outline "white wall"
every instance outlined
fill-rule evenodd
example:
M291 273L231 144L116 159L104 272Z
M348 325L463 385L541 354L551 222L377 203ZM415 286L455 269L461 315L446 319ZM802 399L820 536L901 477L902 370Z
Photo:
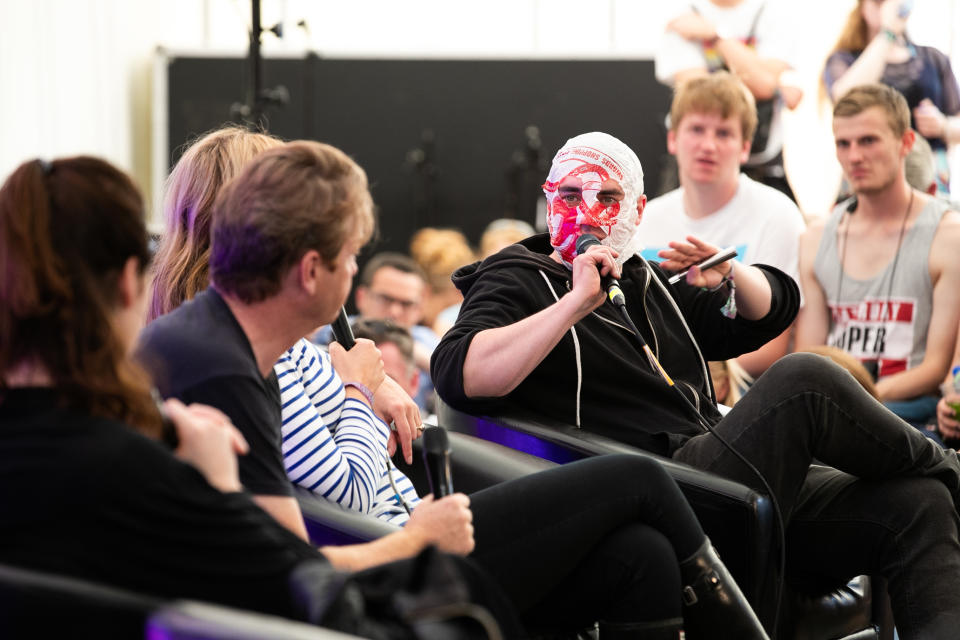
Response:
M151 171L150 121L152 55L157 48L243 52L251 4L243 0L0 0L0 88L0 176L5 176L24 159L82 153L101 155L133 173L143 187L149 187ZM652 57L672 2L656 0L487 0L481 3L458 0L263 0L263 24L283 22L287 32L283 42L267 36L265 51L301 51L308 47L328 56L413 57L609 57L636 59ZM805 210L821 212L830 198L829 182L839 175L832 153L829 131L817 117L815 85L821 64L853 0L771 0L791 3L797 10L797 31L806 56L801 71L808 80L807 99L790 120L788 162ZM918 0L909 29L916 40L960 56L960 0ZM307 29L295 26L303 18Z

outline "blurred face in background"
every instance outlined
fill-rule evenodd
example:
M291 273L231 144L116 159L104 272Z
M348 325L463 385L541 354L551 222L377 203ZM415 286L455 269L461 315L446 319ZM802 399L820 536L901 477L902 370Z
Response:
M674 130L668 131L668 150L676 156L681 184L689 186L697 184L724 184L737 180L741 164L748 159L751 141L743 141L740 120L734 116L724 118L718 113L693 113L686 114Z
M394 342L381 342L376 345L380 350L385 373L398 383L411 397L416 397L419 386L419 371L412 360L405 357Z
M390 319L400 326L408 329L417 324L422 316L422 306L425 284L421 277L414 273L408 273L386 265L375 273L369 287L358 287L356 294L357 309L362 317L373 319Z

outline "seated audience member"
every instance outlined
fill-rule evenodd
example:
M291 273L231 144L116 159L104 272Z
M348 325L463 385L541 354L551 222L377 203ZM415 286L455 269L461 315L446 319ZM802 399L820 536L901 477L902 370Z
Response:
M410 244L410 253L415 262L423 269L428 285L423 305L423 316L420 322L434 331L437 336L441 335L452 325L452 321L440 320L447 310L459 307L462 297L458 289L452 284L451 277L455 270L476 260L476 256L462 232L452 229L439 229L430 227L421 229L414 234Z
M871 398L851 376L819 355L789 354L773 365L723 418L717 411L705 359L726 359L755 348L784 331L795 317L800 297L794 280L774 267L726 262L704 271L694 265L718 250L694 238L676 245L659 267L639 257L637 222L644 209L642 170L636 155L620 141L603 133L587 133L570 140L557 152L543 189L547 198L549 234L529 239L454 275L465 297L460 316L433 354L433 373L443 400L463 412L490 414L521 407L544 417L608 436L766 491L754 473L700 425L705 420L768 480L786 523L786 582L804 591L835 588L859 573L886 575L896 622L901 638L954 638L960 623L960 593L953 587L960 572L957 505L960 500L960 462L955 451L941 449ZM628 313L648 344L646 351L601 289L601 274L619 277ZM601 243L578 253L577 238L591 234ZM686 278L671 286L665 270L675 271L691 266ZM681 392L695 408L677 398Z
M720 361L712 361L708 363L711 380L714 388L717 404L732 407L740 399L753 381L742 369L737 363L735 359Z
M358 319L352 326L355 337L371 340L380 351L385 373L395 380L412 398L418 389L419 372L414 361L414 346L412 337L408 331L389 320Z
M505 248L535 234L534 228L528 223L522 220L510 218L500 218L489 223L482 234L480 242L480 260L485 259Z
M794 199L784 171L782 151L783 145L782 107L795 108L802 98L802 92L792 69L795 56L795 38L789 30L790 21L781 5L764 0L694 0L690 3L680 3L667 27L655 59L655 73L659 82L679 89L687 80L727 69L744 83L757 102L761 118L755 134L744 136L746 141L753 141L743 162L745 172L753 179L782 191ZM673 190L675 183L665 187Z
M316 550L278 524L254 504L238 480L237 455L249 451L246 441L219 410L169 399L162 405L175 427L177 445L172 449L162 440L163 422L146 374L126 356L141 326L147 303L146 269L149 259L142 198L130 179L107 163L87 156L46 162L38 160L21 164L0 189L0 358L0 496L0 563L91 580L166 598L203 600L282 616L310 619L322 602L304 602L303 591L325 596L323 582L302 582L306 575L339 584L328 568L358 569L413 555L432 541L437 521L417 512L404 530L370 544ZM460 533L461 553L472 548L469 526L465 518ZM297 594L291 584L296 573L303 589Z
M840 348L859 358L876 378L879 397L895 413L921 429L934 416L938 386L948 371L960 314L960 263L956 259L956 247L960 245L960 216L944 202L910 187L905 177L905 159L914 141L906 100L895 89L875 83L854 88L835 104L833 124L838 159L855 197L839 204L828 218L811 226L801 240L800 270L806 303L798 318L797 349L824 344Z
M533 227L521 220L509 218L500 218L487 225L481 237L479 259L482 260L506 247L530 236L535 233ZM455 323L462 301L462 296L457 289L460 302L442 311L439 316L435 328L440 337ZM449 279L452 287L452 280Z
M661 250L669 251L670 241L682 241L692 235L720 247L734 246L738 251L738 261L747 264L769 264L797 279L797 245L805 223L795 204L781 192L753 180L741 172L741 164L747 160L757 120L752 97L735 77L724 71L709 76L693 78L679 87L673 100L667 142L670 153L677 159L681 188L649 201L644 211L639 230L645 246L644 257L655 260ZM736 360L751 377L757 377L779 358L788 353L790 333L788 329L756 351L741 356Z
M422 411L430 409L433 402L433 384L429 375L429 358L438 341L438 337L431 328L419 324L422 314L422 305L427 286L426 274L412 258L399 253L383 252L373 256L362 270L354 296L360 318L389 319L410 331L415 341L415 354L418 367L421 371L420 388L415 400ZM323 327L314 337L317 344L326 345L333 339L331 327Z
M931 147L925 139L914 132L914 142L905 160L905 179L912 188L931 196L937 196L937 185L935 171L935 162Z
M820 355L829 358L839 366L847 370L864 389L869 394L879 401L879 395L872 377L869 372L858 359L847 352L841 349L824 345L805 347L802 352Z
M935 48L916 44L906 35L906 26L912 3L902 0L858 0L834 48L826 62L823 77L823 86L834 103L853 88L863 84L880 82L894 88L904 95L912 115L911 126L929 141L935 158L935 178L941 195L948 195L950 180L947 147L960 141L960 90L948 56Z
M295 142L260 153L218 196L213 212L209 288L147 327L142 343L144 356L159 373L163 393L211 400L250 435L251 453L241 462L240 477L273 483L297 449L323 463L332 456L352 456L363 463L325 471L342 485L323 493L334 501L343 499L344 475L357 475L387 460L387 427L372 413L366 391L375 389L384 372L378 353L370 341L356 340L360 357L349 361L338 343L330 343L334 372L313 344L300 342L306 350L283 362L300 335L333 318L348 294L356 254L372 230L372 206L362 170L335 148L317 143ZM475 549L471 556L495 578L530 625L567 627L599 620L608 637L640 637L640 631L680 629L680 582L700 580L704 565L716 572L722 585L715 597L706 593L688 611L687 628L707 628L721 617L744 637L764 637L755 617L718 559L677 487L659 465L638 457L622 456L586 460L493 487L471 496ZM420 522L419 511L456 515L450 524L437 523L430 542L445 547L469 501L462 493L435 501L376 491L366 503L340 503L402 524ZM284 419L295 416L300 425L290 433L284 423L281 447L281 410ZM383 486L375 472L363 484ZM300 366L310 370L285 377ZM257 410L255 425L246 410ZM209 336L225 335L217 345ZM350 376L344 385L337 374Z

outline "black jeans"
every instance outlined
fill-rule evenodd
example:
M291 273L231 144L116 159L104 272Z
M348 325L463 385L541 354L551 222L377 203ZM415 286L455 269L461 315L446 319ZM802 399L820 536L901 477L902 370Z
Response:
M857 574L881 574L888 579L895 620L901 638L955 638L960 625L960 553L957 506L960 501L960 463L954 450L943 450L870 397L846 371L818 355L793 353L774 364L715 428L766 477L778 499L786 525L787 581L797 588L822 591L836 587ZM702 434L691 439L673 455L675 459L763 490L757 478L711 434Z
M520 611L525 624L536 629L571 628L601 620L612 622L636 622L681 617L679 561L692 556L706 537L677 485L655 460L629 455L609 455L575 462L485 489L470 496L475 528L476 549L471 557L495 578Z

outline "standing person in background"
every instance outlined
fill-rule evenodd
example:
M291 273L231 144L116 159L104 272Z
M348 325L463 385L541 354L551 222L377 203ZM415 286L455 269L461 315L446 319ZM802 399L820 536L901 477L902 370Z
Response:
M753 98L737 78L726 72L718 72L711 75L693 78L678 87L671 107L668 151L676 157L681 187L651 200L646 207L638 232L645 246L642 256L657 260L670 251L669 243L694 236L719 247L734 246L738 251L738 261L744 264L769 264L798 280L797 254L798 240L805 227L802 215L793 202L778 190L755 181L741 172L741 164L747 160L757 120ZM789 350L790 328L758 349L735 358L741 368L753 380Z
M849 17L843 31L825 65L823 80L828 96L835 102L855 86L876 82L889 85L903 94L912 113L912 127L928 140L936 158L938 191L945 194L949 192L949 170L946 151L949 144L960 142L960 91L948 57L935 48L915 44L906 36L905 27L913 4L912 0L859 0Z
M889 86L876 83L853 88L835 103L833 122L837 156L855 197L837 206L829 217L812 225L801 238L800 270L805 302L797 321L796 349L825 344L843 349L860 359L876 378L879 397L893 412L922 429L934 415L938 386L948 371L960 316L960 266L956 252L960 242L960 214L950 211L948 203L914 189L905 178L905 162L916 135L909 127L909 107L901 94Z
M783 106L794 109L803 97L793 70L794 40L790 31L790 21L778 4L767 0L694 0L681 5L668 25L655 59L655 74L660 83L679 88L687 79L727 69L744 83L756 100L759 114L759 123L752 141L751 153L744 163L744 172L755 180L780 190L795 200L784 171L782 154L783 130L780 114ZM662 184L661 193L676 187L676 180Z

